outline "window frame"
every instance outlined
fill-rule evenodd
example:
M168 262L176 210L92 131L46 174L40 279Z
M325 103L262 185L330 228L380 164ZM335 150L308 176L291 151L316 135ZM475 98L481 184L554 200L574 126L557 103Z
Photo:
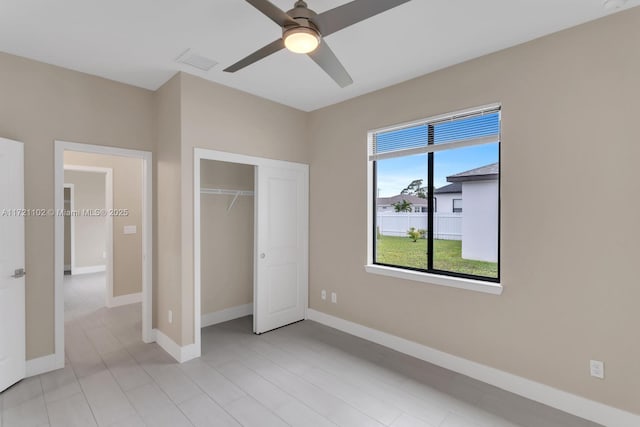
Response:
M462 213L463 211L463 207L457 208L456 207L456 203L454 202L458 201L462 202L463 199L454 199L456 198L452 199L452 213Z
M364 269L369 273L422 282L431 284L475 291L497 295L502 294L501 270L501 174L498 174L498 266L497 278L492 278L461 273L434 269L429 270L384 264L376 262L377 212L376 200L377 196L376 184L377 180L377 159L370 160L369 151L373 144L374 135L381 132L395 130L451 118L462 117L480 111L498 110L500 115L502 110L500 102L475 108L440 115L429 118L368 131L367 160L367 262ZM428 215L428 229L433 231L433 222L437 207L430 205ZM435 151L429 151L428 156L428 174L433 173ZM433 238L429 238L427 243L430 260L429 265L433 266ZM435 200L434 188L431 184L428 189L427 200ZM501 159L502 137L498 142L498 155L499 171L501 168ZM429 144L433 144L433 125L429 125Z

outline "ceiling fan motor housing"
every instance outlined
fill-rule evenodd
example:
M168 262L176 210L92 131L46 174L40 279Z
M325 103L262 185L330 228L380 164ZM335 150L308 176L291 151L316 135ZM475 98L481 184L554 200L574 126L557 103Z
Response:
M295 4L293 9L286 12L293 20L297 22L298 26L287 26L283 27L283 37L285 37L288 32L294 29L304 28L309 30L314 33L318 38L322 37L319 29L314 22L314 18L318 15L313 10L309 9L304 1L300 0L295 3Z

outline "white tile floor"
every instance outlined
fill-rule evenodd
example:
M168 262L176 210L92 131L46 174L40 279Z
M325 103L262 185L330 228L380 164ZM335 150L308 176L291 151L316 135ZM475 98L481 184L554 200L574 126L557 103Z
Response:
M71 320L85 316L105 306L106 298L106 277L104 272L98 273L78 275L73 276L69 275L64 275L64 291L65 321Z
M27 426L241 426L288 426L499 427L514 426L549 427L595 426L596 425L379 346L309 321L302 322L259 336L252 335L250 317L203 329L203 357L180 365L155 344L143 344L140 339L140 304L112 309L100 308L87 315L78 317L66 323L66 343L67 365L65 369L24 380L0 395L0 427Z

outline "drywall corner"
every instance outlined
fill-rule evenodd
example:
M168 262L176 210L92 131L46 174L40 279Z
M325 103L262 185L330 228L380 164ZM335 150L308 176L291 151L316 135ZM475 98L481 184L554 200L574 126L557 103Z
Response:
M182 343L181 322L182 314L181 299L181 211L180 207L181 193L181 80L179 72L163 85L154 95L154 134L155 150L154 185L155 193L153 210L154 214L154 256L153 313L153 326L177 343Z

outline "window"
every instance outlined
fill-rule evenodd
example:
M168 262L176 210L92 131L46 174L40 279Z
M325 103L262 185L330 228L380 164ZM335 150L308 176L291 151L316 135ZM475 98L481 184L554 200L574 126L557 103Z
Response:
M499 282L499 257L500 119L500 106L495 105L439 116L412 123L369 132L369 156L373 202L371 208L372 222L370 264L432 275L449 276L486 282ZM378 198L387 198L400 195L407 196L424 207L415 211L421 214L410 216L388 213L384 217L377 215ZM450 200L451 212L438 212L434 195L437 189L441 200Z

